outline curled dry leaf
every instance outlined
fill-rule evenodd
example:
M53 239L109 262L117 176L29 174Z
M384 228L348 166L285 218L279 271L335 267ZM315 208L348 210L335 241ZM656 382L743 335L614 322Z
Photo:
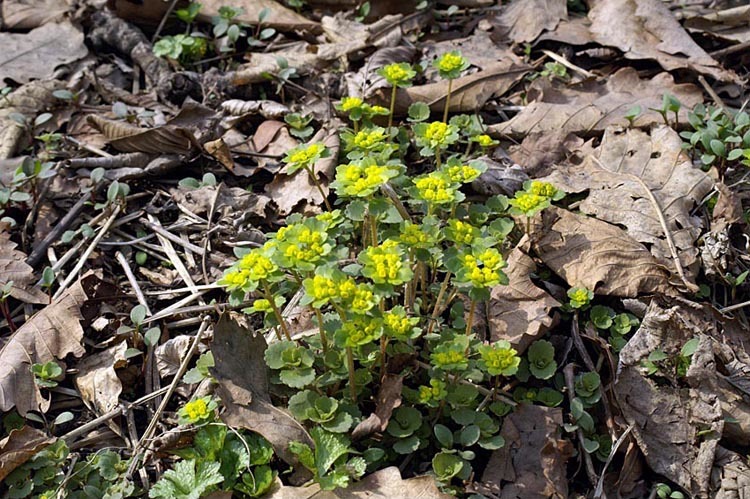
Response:
M399 498L422 499L450 499L454 496L442 493L438 489L432 476L422 476L403 480L397 467L390 467L379 470L344 489L338 489L331 491L320 490L317 484L305 487L288 487L279 484L276 489L267 495L266 499L392 499Z
M496 18L495 22L498 32L495 36L499 41L508 38L516 43L533 42L544 30L553 30L561 20L567 19L567 0L515 0L504 8L503 12Z
M672 76L667 73L661 73L650 79L640 79L635 68L623 68L602 82L586 81L578 85L569 86L543 79L535 80L529 93L530 104L510 120L490 127L491 132L522 138L531 133L562 133L589 134L602 131L611 126L627 127L629 123L625 116L632 107L640 106L641 113L632 124L637 127L649 127L663 122L662 116L649 108L658 109L662 107L662 95L668 93L679 99L683 106L678 115L681 122L687 122L687 110L702 102L702 91L692 84L675 84Z
M128 364L126 358L127 343L123 341L116 345L98 353L88 356L78 363L77 368L79 372L75 379L75 384L80 393L84 403L98 415L104 414L119 406L119 397L122 391L122 385L115 370Z
M40 289L34 286L35 279L32 267L25 263L26 255L16 249L17 244L10 240L10 233L3 231L0 234L0 288L4 287L7 283L12 282L10 290L10 295L15 298L26 303L41 304L45 304L49 303L49 297Z
M739 82L736 73L724 69L696 43L682 27L666 4L659 0L598 0L588 13L588 17L591 21L590 31L595 41L605 46L615 47L623 51L625 57L629 59L654 59L666 70L688 68L722 81Z
M563 420L561 409L543 407L530 404L521 404L504 419L501 434L505 440L505 446L493 452L481 477L480 487L502 499L512 499L530 497L558 498L563 499L568 497L568 481L566 477L566 463L573 452L573 446L569 441L562 439L560 433Z
M726 449L719 445L716 450L716 456L711 477L711 488L714 493L713 497L716 499L740 499L746 497L750 494L750 468L744 456Z
M750 42L750 5L739 5L739 6L717 11L713 11L704 15L698 15L685 19L684 24L685 28L691 31L697 31L710 34L719 38L740 43Z
M401 405L401 394L403 386L403 376L392 374L386 374L379 389L375 402L376 405L375 410L369 417L359 423L352 432L352 439L360 439L377 432L385 431L391 417L393 410Z
M50 437L45 433L29 426L23 426L22 428L13 430L0 443L0 483L15 469L23 464L44 448L54 442L55 439Z
M313 447L312 439L303 427L287 412L274 406L270 401L268 374L264 356L267 345L262 335L240 326L230 318L228 314L223 314L214 329L214 337L211 348L215 361L215 367L210 370L218 382L217 393L227 409L222 415L222 419L230 426L244 428L259 433L270 442L281 459L295 467L296 473L290 480L300 485L310 478L310 473L298 463L296 456L289 451L288 446L291 441L299 441Z
M173 337L156 347L154 353L157 369L161 378L166 378L175 375L178 371L183 359L191 344L194 338L192 335L183 335ZM202 343L198 345L198 353L204 353L207 349Z
M508 285L494 287L491 291L491 296L488 306L488 323L491 341L508 340L517 351L522 352L534 341L546 332L547 328L552 324L552 319L549 315L550 309L561 306L559 302L543 290L534 285L529 276L536 270L536 265L521 249L515 248L508 257L508 270L506 271L509 281Z
M311 20L273 0L233 0L232 7L237 7L243 9L242 13L234 20L240 23L254 25L258 25L261 12L265 10L267 15L262 22L263 27L271 27L281 31L291 31L300 30L316 32L320 31L320 24ZM219 15L219 9L228 4L223 0L202 0L199 19L205 22L210 22L212 17Z
M31 410L45 412L49 407L49 401L43 398L35 382L30 369L33 364L61 360L69 354L80 357L86 352L81 343L84 333L80 323L82 319L81 308L87 300L95 295L99 279L90 272L70 287L56 300L33 316L10 337L0 350L0 411L7 412L15 406L20 415L24 415Z
M71 7L65 0L5 0L2 5L2 17L4 29L17 31L20 30L29 30L35 28L53 21L60 21Z
M192 212L198 215L208 214L213 209L215 219L224 219L238 221L245 221L249 219L265 219L270 215L271 207L271 200L268 196L253 193L239 187L227 187L222 183L216 186L205 186L194 189L183 187L172 189L171 193L174 200L182 205Z
M84 33L69 22L65 21L61 23L48 23L24 34L16 33L0 32L0 46L4 47L0 58L0 81L8 78L19 83L26 83L33 79L48 79L52 77L56 68L61 65L73 62L87 55L88 51L84 43Z
M570 287L581 286L593 290L596 294L625 297L634 297L640 294L661 293L672 295L677 292L669 281L669 271L650 254L646 247L634 240L621 229L608 223L553 207L542 212L541 224L532 224L531 241L536 253L549 268L566 280Z
M630 237L649 246L652 254L663 264L671 269L674 265L664 228L661 224L657 210L661 211L676 248L682 265L687 272L689 279L693 280L700 267L696 242L703 230L702 219L690 214L713 189L714 183L707 174L695 167L683 151L681 138L671 127L661 126L648 133L635 129L623 131L612 128L606 130L599 147L578 166L567 163L559 165L547 180L569 193L589 192L578 208L583 212L624 228ZM651 201L647 188L657 201L658 207Z

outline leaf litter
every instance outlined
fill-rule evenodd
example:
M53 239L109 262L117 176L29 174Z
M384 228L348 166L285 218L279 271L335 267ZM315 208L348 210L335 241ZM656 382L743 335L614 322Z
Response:
M40 450L63 440L100 471L96 456L106 446L124 459L145 455L143 465L122 472L102 471L107 483L149 489L168 468L171 481L188 474L197 492L223 480L209 463L183 458L201 440L199 427L186 432L178 425L186 403L205 397L222 403L221 419L232 432L255 432L269 441L277 457L266 498L450 497L447 492L493 498L661 495L736 498L747 496L750 437L750 359L743 337L748 328L747 183L742 157L729 157L731 149L750 150L745 128L729 142L715 123L722 111L739 114L744 108L748 8L728 2L662 2L655 0L492 2L466 1L409 8L383 0L334 6L327 2L205 2L189 28L201 31L198 56L157 57L154 42L185 34L183 4L115 2L99 13L48 0L3 2L5 56L0 58L0 115L0 312L0 412L0 479L15 487L17 476L42 465ZM328 490L308 483L313 473L291 443L322 445L309 425L293 417L263 354L275 338L263 322L236 312L253 304L231 302L216 281L234 257L262 244L291 217L321 213L349 145L337 134L347 123L335 107L347 95L388 108L392 89L379 70L390 63L414 63L420 70L414 85L396 89L395 117L419 122L414 103L426 103L428 117L437 118L450 98L449 115L465 113L482 119L468 124L493 142L480 156L488 170L463 190L480 204L497 193L511 197L531 180L550 182L567 194L564 201L533 215L515 214L516 231L505 242L508 284L494 286L475 326L487 343L509 342L525 359L512 383L450 379L476 389L495 413L503 446L477 451L474 472L438 486L431 463L407 454L396 466L374 465L347 488ZM414 400L408 378L421 362L397 355L377 379L352 429L353 446L386 438ZM292 147L320 142L333 153L313 164L315 182L303 169L292 172L280 161ZM318 326L306 306L293 301L282 305L296 339L306 343ZM442 79L431 61L455 49L469 62L453 80ZM695 105L711 104L706 143L690 143ZM453 295L435 317L466 321L471 300ZM235 39L221 38L221 18L231 25ZM407 172L414 177L424 173L425 164L415 163ZM158 452L143 450L155 430ZM294 125L294 113L308 119L310 129ZM721 163L705 167L704 154L716 155ZM556 375L537 377L544 362ZM536 358L547 345L553 348L551 358ZM464 452L446 446L440 455Z

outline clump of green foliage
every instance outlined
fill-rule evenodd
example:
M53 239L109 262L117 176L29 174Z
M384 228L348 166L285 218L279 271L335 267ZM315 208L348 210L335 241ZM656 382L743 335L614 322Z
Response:
M259 248L238 252L238 260L219 281L230 293L230 303L239 304L255 297L246 313L259 314L278 337L264 353L273 379L291 414L309 428L316 448L297 442L290 447L324 489L343 487L370 471L410 458L432 464L433 473L447 491L459 492L458 481L469 479L476 454L503 447L499 421L517 402L498 389L522 371L540 381L552 378L557 369L552 344L542 339L533 344L524 360L508 341L485 342L473 332L479 303L489 300L491 288L508 283L503 247L514 228L513 214L527 220L565 195L546 182L530 181L511 199L498 195L477 203L467 198L464 187L478 179L487 167L471 153L474 146L484 149L498 143L484 133L479 117L460 115L447 120L448 97L442 121L429 121L431 111L424 103L409 108L410 125L392 126L396 88L409 86L417 72L405 62L386 66L379 72L394 89L389 109L369 104L356 97L345 97L336 108L349 117L353 127L341 131L341 161L331 186L337 197L324 213L309 217L294 215ZM384 434L367 435L354 443L350 433L373 408L370 401L377 392L385 373L404 374L403 404L394 410ZM299 303L315 312L317 336L294 339L280 309L297 293L303 295ZM291 150L284 159L288 173L304 169L323 195L314 167L318 160L331 154L321 143L310 143ZM435 63L442 77L452 82L469 65L458 52L440 56ZM552 406L562 403L562 393L548 388L534 392L534 399ZM588 381L580 386L590 401L597 389ZM410 156L421 165L419 172L406 166ZM388 127L377 126L378 117L388 114ZM405 358L412 359L407 369L395 367Z

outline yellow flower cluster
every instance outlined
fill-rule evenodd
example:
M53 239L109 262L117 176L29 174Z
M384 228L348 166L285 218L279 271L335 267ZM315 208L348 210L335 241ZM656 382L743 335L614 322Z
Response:
M569 298L573 301L579 303L589 303L589 293L587 289L583 288L577 288L569 294Z
M340 105L340 109L345 112L349 112L353 109L360 107L364 103L362 99L358 97L347 96L342 99Z
M272 306L269 300L265 299L258 299L253 302L253 307L255 311L262 312L269 312L273 310Z
M190 420L194 422L199 421L208 417L210 413L207 402L203 398L199 398L186 403L184 407L184 411L186 415Z
M465 272L465 276L471 283L474 287L488 287L501 283L501 275L500 270L504 265L504 260L498 251L494 249L486 249L476 257L473 255L464 255L463 261Z
M306 291L313 297L315 301L328 300L338 296L338 284L332 279L318 275L315 275L310 286L306 287Z
M515 199L512 200L515 206L524 213L531 212L544 204L549 199L545 196L527 192L523 192L516 195Z
M476 179L481 174L480 170L469 165L456 165L447 168L447 174L452 182L467 183Z
M437 367L463 363L466 360L463 352L456 350L452 349L447 351L439 352L435 352L431 355L431 359Z
M450 132L449 126L445 123L440 121L436 121L429 124L425 130L424 135L425 138L438 144L444 143Z
M367 150L379 145L386 139L385 130L381 128L376 128L370 130L366 129L359 132L353 137L352 142L354 146L360 149Z
M368 311L374 307L376 302L373 292L366 286L356 284L353 279L348 279L339 284L338 289L338 297L348 303L348 307L353 313L362 314Z
M481 147L489 147L493 145L495 145L496 141L492 139L489 135L483 134L472 137L472 141L474 141L478 143Z
M249 280L256 281L268 278L278 267L267 257L257 250L254 250L243 256L238 265L240 271L247 271Z
M467 245L471 245L475 238L478 234L478 230L470 224L456 219L450 219L448 222L448 226L450 230L450 234L449 236L454 242Z
M409 64L405 63L392 63L380 69L379 74L384 77L389 84L393 86L407 86L416 74Z
M364 166L356 164L350 164L337 167L336 186L342 188L344 194L350 196L362 197L370 195L374 192L383 184L393 177L392 170L385 166L377 165L372 165Z
M441 72L448 73L459 70L463 67L466 61L462 56L456 53L449 53L444 54L438 59L437 63L437 67Z
M517 354L516 350L507 345L495 347L490 346L480 349L481 358L485 368L490 375L499 375L501 374L506 376L515 374L520 363L520 359Z
M430 239L429 235L422 231L419 225L407 222L401 231L399 237L401 242L408 246L417 247L428 243Z
M437 402L445 398L447 395L446 383L437 379L430 379L430 386L419 386L418 397L420 403L433 406L437 405Z
M413 328L415 321L406 316L407 315L391 312L383 314L383 322L384 326L392 336L399 337L407 337Z
M417 189L417 196L422 199L430 203L437 204L449 203L455 201L455 187L443 176L434 173L415 180L414 182Z
M337 336L343 340L343 346L353 348L361 346L371 342L380 337L382 333L382 324L377 320L369 318L362 318L364 319L345 322L342 326L342 328Z
M308 164L324 151L325 147L321 144L317 143L313 143L305 148L300 149L293 153L288 157L287 162L293 164L299 164L306 165Z
M539 181L532 181L530 188L530 193L539 196L550 198L554 197L557 192L557 188L554 187L551 183Z
M291 260L301 262L308 262L312 263L318 261L325 252L325 248L321 245L325 242L327 236L325 233L312 230L308 227L302 227L297 237L297 244L289 244L284 250L284 255ZM285 232L280 231L277 237L281 240Z

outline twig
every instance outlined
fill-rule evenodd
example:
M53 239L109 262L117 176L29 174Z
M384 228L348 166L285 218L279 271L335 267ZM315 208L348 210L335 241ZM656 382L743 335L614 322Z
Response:
M588 370L593 372L597 370L590 356L583 343L580 333L578 321L578 311L575 311L571 328L573 342Z
M142 290L138 284L136 279L130 266L122 252L117 251L115 257L122 267L139 303L146 309L147 315L152 315L145 297Z
M610 453L604 465L594 492L594 499L606 499L606 495L603 490L605 474L606 470L610 464L620 446L626 439L629 434L633 429L633 425L630 425L617 440L612 446Z
M148 440L150 440L154 433L160 417L174 393L199 345L210 322L210 316L205 315L200 327L193 340L188 351L183 359L173 380L169 386L163 399L152 419L135 447L133 456L127 472L128 477L132 476L133 472L140 464L143 454L142 450Z
M709 54L714 58L720 58L733 53L737 52L741 52L749 48L750 48L750 41L746 41L729 47L712 52Z
M588 71L581 68L570 62L565 58L555 53L548 50L542 50L543 53L557 62L570 69L588 78L596 78L596 75Z
M622 175L633 179L643 188L652 204L661 225L672 257L678 274L683 283L688 290L693 293L700 291L698 286L688 281L683 268L670 230L667 223L666 219L660 206L650 189L638 176L623 172L616 172ZM598 166L605 170L608 170L595 156L591 155L592 160L596 162Z
M178 0L172 0L172 1L167 10L162 17L158 26L151 40L152 43L155 43L161 32L168 18L171 14L177 4Z
M91 197L91 190L76 202L57 224L51 232L37 245L36 245L26 261L27 264L34 267L38 264L46 252L47 248L60 237L80 214L84 207Z
M708 83L705 78L701 75L699 75L698 78L699 81L709 95L719 107L726 111L727 107L721 98Z
M85 264L88 258L98 243L107 232L122 209L122 205L117 205L112 213L88 247L81 256L78 262L74 268L69 274L60 286L60 287L53 297L53 300L58 298L67 288L77 276Z

